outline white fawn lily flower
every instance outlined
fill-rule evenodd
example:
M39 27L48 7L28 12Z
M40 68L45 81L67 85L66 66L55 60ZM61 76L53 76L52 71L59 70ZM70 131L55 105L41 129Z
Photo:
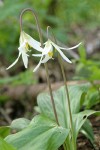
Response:
M72 63L65 55L61 50L61 49L64 50L71 50L77 48L81 43L81 42L75 46L74 46L70 48L64 48L59 46L53 42L49 39L48 40L45 44L45 46L42 52L42 54L32 54L32 56L39 57L41 57L39 63L38 64L33 71L34 72L38 69L41 64L42 63L46 63L49 59L53 59L53 47L56 49L63 59L69 63Z
M20 45L18 49L19 53L17 58L7 69L7 70L14 66L18 61L20 56L22 55L22 58L25 68L29 67L28 66L28 59L29 55L26 53L30 52L30 47L34 48L35 49L40 52L42 52L42 50L40 42L39 42L35 40L30 36L23 31L21 31L20 40L19 41Z

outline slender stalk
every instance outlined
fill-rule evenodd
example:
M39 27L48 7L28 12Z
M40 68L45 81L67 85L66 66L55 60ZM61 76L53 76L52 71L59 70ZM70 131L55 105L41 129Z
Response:
M64 143L63 146L64 150L68 150L66 147L66 143Z
M40 26L36 12L32 9L31 8L27 8L25 9L21 12L20 19L20 28L22 32L22 17L25 12L28 11L32 12L33 16L34 15L37 26L38 31L41 45L42 49L44 47L43 44L43 39L41 30ZM48 67L47 63L44 64L45 67L47 79L48 84L49 88L49 90L51 98L52 105L55 117L57 124L59 125L57 114L55 105L52 92L50 80L49 81Z
M36 22L39 35L41 46L42 48L43 46L43 41L42 34L40 26L37 15L34 9L28 8L24 9L23 9L20 15L20 29L22 32L22 17L24 13L28 11L32 12L32 13L35 18L35 20Z
M66 150L69 150L69 146L65 141L65 144Z
M70 125L72 137L73 145L73 150L76 149L76 145L73 133L74 133L73 127L72 116L71 110L70 101L68 89L67 82L65 74L64 69L61 58L60 54L58 57L61 69L64 81L65 88L67 97L68 108L70 120Z
M47 63L43 64L45 65L45 68L47 76L47 80L49 88L51 99L54 112L57 124L59 125L57 114L55 104L53 97L51 86L49 78L48 68Z
M72 138L73 148L73 150L76 150L76 145L74 137L73 133L74 134L73 126L72 117L71 109L70 102L70 101L68 89L67 82L64 69L61 56L59 55L61 54L58 54L58 58L61 69L62 74L64 82L66 92L67 98L68 109L70 121L70 125ZM54 37L54 42L57 44L56 38L55 37L52 31L53 39ZM48 31L50 27L52 29L49 25L47 28L47 36L49 37Z

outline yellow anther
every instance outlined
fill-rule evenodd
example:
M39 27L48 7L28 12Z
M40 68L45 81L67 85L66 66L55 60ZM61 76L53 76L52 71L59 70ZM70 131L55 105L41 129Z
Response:
M29 50L29 45L26 41L26 46L25 44L27 50L28 48Z
M53 56L53 52L51 51L52 52L48 52L49 57L52 57Z
M26 52L31 51L29 49L32 47L26 42L25 44Z

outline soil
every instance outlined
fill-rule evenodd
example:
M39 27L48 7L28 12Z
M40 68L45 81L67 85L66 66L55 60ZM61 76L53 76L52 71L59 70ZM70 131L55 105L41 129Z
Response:
M81 134L79 134L77 142L78 144L78 150L100 150L100 117L95 117L95 116L91 118L90 119L90 120L92 124L94 133L95 141L95 149L93 146L87 138Z

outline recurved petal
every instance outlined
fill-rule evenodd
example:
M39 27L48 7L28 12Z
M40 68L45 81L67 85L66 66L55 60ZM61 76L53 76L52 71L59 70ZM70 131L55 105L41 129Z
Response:
M45 46L43 50L43 53L44 55L49 54L47 53L53 50L53 47L50 40L48 40L45 44Z
M22 53L22 58L25 68L29 67L28 66L28 56L30 56L25 53Z
M24 35L25 38L29 45L38 51L42 52L43 50L43 48L41 48L41 43L32 38L31 36L27 34L23 31Z
M45 55L44 59L40 62L43 63L45 63L50 59L52 58L48 56L50 55L46 54L48 55Z
M70 48L64 48L59 46L60 49L65 50L70 50L74 49L78 47L83 43L81 41L80 43Z
M41 55L43 54L32 54L32 56L39 57L43 56Z
M25 32L21 31L19 41L20 45L24 42L25 38L24 37L24 33Z
M21 44L18 48L19 51L23 52L23 49L25 52L25 46L26 42L25 41L22 43Z
M19 52L19 54L16 60L7 68L5 69L7 70L14 66L18 61L21 54L21 52Z
M64 54L56 44L52 42L52 44L58 52L59 52L63 59L69 63L72 63Z
M43 56L42 56L38 64L34 69L33 72L38 71L36 70L40 67Z

